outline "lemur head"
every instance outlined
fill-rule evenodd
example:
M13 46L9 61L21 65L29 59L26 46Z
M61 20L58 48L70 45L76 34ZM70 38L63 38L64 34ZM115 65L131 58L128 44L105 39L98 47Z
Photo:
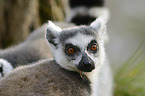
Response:
M68 70L73 71L90 72L96 68L103 62L104 56L104 46L103 48L105 34L106 32L105 22L101 17L97 19L88 26L80 26L67 29L63 29L63 30L59 27L55 25L50 21L49 22L46 32L46 39L48 42L51 50L57 63L62 67Z

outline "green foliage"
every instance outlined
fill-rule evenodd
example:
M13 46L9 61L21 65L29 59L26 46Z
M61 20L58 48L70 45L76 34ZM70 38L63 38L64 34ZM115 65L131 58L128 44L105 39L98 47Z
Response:
M145 56L145 50L144 43L138 48L137 49L130 59L127 62L117 69L118 70L115 75L115 84L114 88L115 86L114 96L145 96L145 58L144 60Z

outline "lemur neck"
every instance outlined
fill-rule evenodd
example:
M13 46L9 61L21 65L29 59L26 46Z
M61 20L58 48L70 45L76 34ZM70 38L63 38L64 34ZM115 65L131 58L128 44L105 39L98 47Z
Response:
M90 81L91 91L91 95L89 96L98 96L98 93L97 95L98 92L97 93L98 90L98 81L99 83L98 77L99 73L100 69L99 71L100 68L97 68L91 72L86 72L84 73Z

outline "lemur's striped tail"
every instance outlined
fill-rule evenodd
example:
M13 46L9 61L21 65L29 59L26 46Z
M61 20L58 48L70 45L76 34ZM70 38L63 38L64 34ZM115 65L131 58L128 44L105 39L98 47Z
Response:
M108 20L109 16L109 12L107 8L105 8L104 0L66 0L67 2L68 3L64 5L68 5L66 9L66 21L74 23L78 25L83 24L89 24L93 21L98 17L102 16L104 19Z

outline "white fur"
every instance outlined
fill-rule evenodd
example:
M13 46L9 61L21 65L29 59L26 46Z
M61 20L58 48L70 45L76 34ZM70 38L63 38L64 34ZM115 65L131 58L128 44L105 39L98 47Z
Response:
M51 30L53 32L53 35L58 36L59 32L61 32L63 30L59 27L55 25L54 23L50 21L48 21L48 26L47 26L47 29ZM60 41L58 41L58 38L55 39L54 41L55 41L56 44ZM46 34L45 35L47 34L47 30L46 30ZM53 46L54 48L53 49L55 49L55 47ZM44 38L47 39L47 38ZM45 36L46 37L46 36ZM47 41L47 40L46 41ZM48 42L49 43L49 42Z
M109 39L107 34L106 31L106 25L107 21L103 19L105 18L102 17L97 18L94 22L93 21L90 25L90 27L91 27L97 31L99 33L97 34L99 38L104 38L102 39L101 39L103 43L104 43L108 42ZM105 41L106 42L104 42L104 41Z
M70 38L64 43L70 43L74 45L78 46L82 49L88 48L87 47L88 44L91 40L96 39L92 36L84 35L85 34L78 33L75 37L71 38Z
M64 53L64 51L61 45L59 45L59 49L55 50L54 55L56 61L59 65L67 70L74 71L78 71L78 70L75 65L75 64L72 63L74 62L69 62L65 56Z
M7 60L0 58L0 67L3 67L3 73L4 75L12 71L13 69L12 64L11 66L11 62L10 64ZM0 76L1 77L2 77L1 73Z
M76 57L76 60L73 60L73 63L76 65L81 61L82 57L82 55L80 55Z
M98 92L99 88L97 87L99 87L98 83L99 83L98 75L99 75L100 68L97 68L95 69L91 72L87 72L83 73L88 77L89 81L90 79L92 91L91 96L99 96ZM94 79L94 77L95 77L95 78Z
M106 21L102 18L104 17L100 17L98 18L93 22L90 24L91 27L98 31L100 31L100 30L104 25L105 27Z
M48 22L48 27L51 28L51 29L56 31L57 32L61 32L62 30L60 27L56 26L53 22L49 21Z

